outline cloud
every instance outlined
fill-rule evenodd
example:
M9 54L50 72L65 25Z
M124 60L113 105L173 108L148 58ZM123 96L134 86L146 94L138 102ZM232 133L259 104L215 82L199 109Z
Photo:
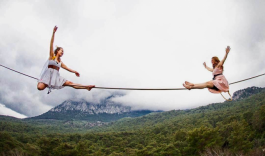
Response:
M0 109L1 107L0 111L0 115L6 115L18 118L25 118L28 117L24 115L16 112L11 109L10 109L6 107L4 106L6 105L0 104Z
M37 78L49 54L49 44L53 26L57 24L59 28L55 37L55 45L63 46L65 53L62 60L69 67L77 71L82 75L78 79L75 75L60 69L60 74L68 80L83 84L95 84L96 86L111 87L164 88L180 88L185 80L197 83L205 82L211 80L212 74L203 68L202 63L205 62L209 65L212 56L224 57L225 47L229 44L232 49L225 64L224 73L230 83L239 80L264 73L265 41L264 27L265 23L263 1L250 2L244 1L239 3L234 1L214 2L208 0L196 1L122 1L118 0L112 1L55 1L20 1L1 1L0 18L0 63L7 66ZM97 103L111 95L123 94L112 99L116 102L131 106L135 109L144 109L163 110L192 108L211 103L224 101L220 95L210 94L207 90L177 91L119 91L94 89L90 92L83 90L75 90L67 87L60 90L55 90L47 96L47 90L41 92L36 89L37 81L2 68L0 68L0 101L16 112L31 116L39 115L68 99L75 98L85 99L90 102ZM251 86L265 87L265 81L263 77L230 86L230 93Z

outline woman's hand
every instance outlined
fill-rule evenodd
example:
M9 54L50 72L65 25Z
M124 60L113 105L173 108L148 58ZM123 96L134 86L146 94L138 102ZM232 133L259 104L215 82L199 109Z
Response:
M203 64L206 69L206 63L204 62Z
M77 77L80 77L80 74L76 71L74 72Z
M58 27L56 25L53 30L53 34L54 33L57 31Z
M231 48L229 47L231 46L227 46L226 50L226 54L228 54L229 53Z

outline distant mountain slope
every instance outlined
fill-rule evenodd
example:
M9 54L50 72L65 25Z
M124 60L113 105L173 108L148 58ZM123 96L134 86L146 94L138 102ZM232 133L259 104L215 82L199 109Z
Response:
M265 91L263 88L251 87L239 91L234 93L237 94L233 96L238 99L233 101L220 103L210 104L206 106L202 106L194 109L188 110L174 110L165 112L157 113L151 113L147 115L131 119L132 118L125 118L112 123L106 126L96 128L93 130L100 131L127 131L145 129L152 129L158 127L167 129L171 128L173 131L176 130L190 128L196 128L197 125L201 125L201 122L205 122L204 124L214 128L218 123L226 118L234 116L235 118L240 117L245 113L250 114L249 118L251 118L254 111L260 107L261 105L265 105Z
M67 120L84 120L94 122L100 121L103 122L108 122L117 120L126 117L137 117L145 115L150 113L154 111L148 110L136 110L138 111L131 110L131 107L127 106L122 106L121 104L117 104L113 102L108 98L107 99L98 104L89 103L84 100L68 100L59 105L55 107L49 111L41 115L34 117L30 118L31 120L34 119L46 119Z
M254 94L256 94L260 92L265 90L264 88L258 87L252 86L254 87L250 87L240 90L239 90L235 92L234 92L233 96L233 100L238 100L246 98Z

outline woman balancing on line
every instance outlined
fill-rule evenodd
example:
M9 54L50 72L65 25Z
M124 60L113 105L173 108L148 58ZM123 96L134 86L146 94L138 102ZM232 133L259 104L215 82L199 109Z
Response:
M78 78L80 75L78 72L73 70L69 68L62 62L61 57L62 57L64 53L63 48L59 47L57 47L55 51L53 51L53 47L54 37L56 31L58 27L55 26L53 30L53 34L51 39L50 48L50 56L48 60L45 64L43 69L40 75L40 78L37 86L38 90L43 90L47 87L49 88L48 95L51 91L51 89L60 89L64 87L64 86L68 86L72 87L76 89L86 89L89 91L96 86L92 85L85 85L77 84L67 80L59 75L59 70L61 67L66 70L75 74Z
M210 92L214 93L229 92L229 86L228 82L223 74L223 65L226 59L228 54L230 51L230 47L228 46L227 45L225 57L221 61L217 58L219 57L212 57L211 63L212 61L213 68L207 67L205 61L203 64L205 68L213 73L213 80L208 82L199 84L195 84L185 81L185 84L183 84L184 87L190 90L191 89L199 89L208 88Z

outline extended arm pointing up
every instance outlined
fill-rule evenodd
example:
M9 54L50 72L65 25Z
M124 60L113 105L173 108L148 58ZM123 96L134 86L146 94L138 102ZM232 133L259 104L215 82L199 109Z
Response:
M55 31L56 32L58 27L56 25L53 30L53 32L50 44L50 59L49 57L50 60L54 57L54 53L53 46Z
M230 46L227 46L226 51L226 53L223 59L219 62L218 67L223 66L224 63L231 49Z

